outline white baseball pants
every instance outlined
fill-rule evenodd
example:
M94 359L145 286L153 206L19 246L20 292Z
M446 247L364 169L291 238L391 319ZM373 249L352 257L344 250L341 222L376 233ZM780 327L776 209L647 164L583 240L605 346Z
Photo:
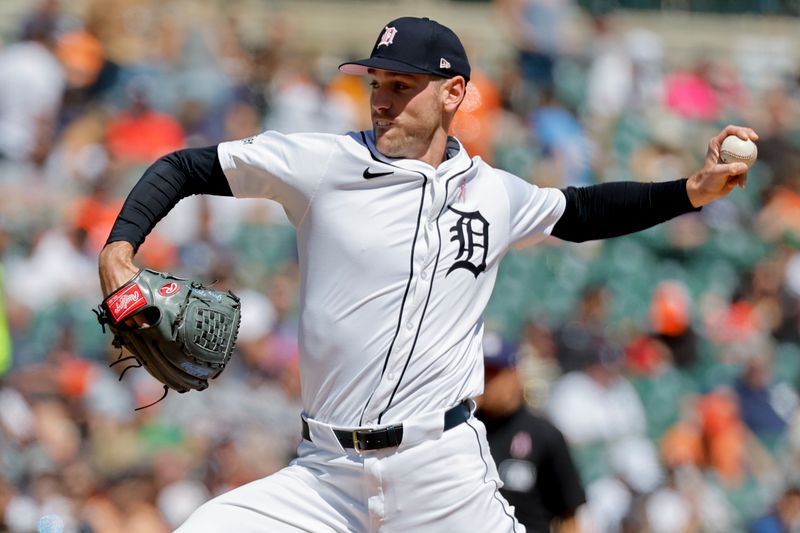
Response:
M473 417L446 432L442 431L443 419L442 412L405 422L402 444L396 448L362 453L341 447L330 426L308 419L312 442L303 441L298 450L298 457L287 467L268 477L255 481L216 497L202 506L178 529L176 533L294 533L298 532L321 533L335 532L426 533L457 532L484 533L524 533L525 528L514 519L513 510L497 490L501 484L494 461L490 456L483 423Z

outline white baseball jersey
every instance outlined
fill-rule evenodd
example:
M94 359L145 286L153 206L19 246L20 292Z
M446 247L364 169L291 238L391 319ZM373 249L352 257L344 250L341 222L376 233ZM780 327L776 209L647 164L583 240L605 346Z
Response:
M300 361L303 406L308 418L343 427L364 426L401 422L415 414L445 409L483 392L482 315L493 288L500 260L512 245L535 242L549 234L565 208L565 196L557 189L539 188L468 155L457 140L450 138L450 158L436 168L416 160L387 158L376 150L372 132L358 132L342 135L264 133L253 138L219 144L219 160L235 196L272 198L282 204L297 233L301 272Z

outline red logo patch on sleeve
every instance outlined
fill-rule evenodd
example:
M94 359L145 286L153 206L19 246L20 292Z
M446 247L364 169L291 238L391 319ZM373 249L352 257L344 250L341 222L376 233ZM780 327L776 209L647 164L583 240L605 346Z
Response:
M181 288L180 284L174 282L170 282L165 284L159 289L159 293L163 296L170 296L178 292Z
M119 322L130 315L135 311L146 305L147 301L138 285L134 283L127 287L112 296L106 301L106 305L115 322Z

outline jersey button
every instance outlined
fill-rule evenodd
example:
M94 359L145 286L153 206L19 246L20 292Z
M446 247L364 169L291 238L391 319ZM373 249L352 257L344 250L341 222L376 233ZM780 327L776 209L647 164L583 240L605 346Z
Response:
M428 276L427 272L422 272L421 274L421 278L424 280L425 280L429 277Z
M412 322L408 322L406 325L406 326L408 330L412 330L413 328L413 324Z
M387 376L387 378L391 381L393 381L395 378L395 374L393 373L389 373Z

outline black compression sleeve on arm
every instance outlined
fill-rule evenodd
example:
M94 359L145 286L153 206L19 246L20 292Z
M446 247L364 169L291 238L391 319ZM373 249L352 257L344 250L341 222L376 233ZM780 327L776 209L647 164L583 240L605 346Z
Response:
M182 198L197 194L206 194L222 196L229 196L233 195L218 158L216 145L207 147L179 150L161 158L147 169L127 197L113 226L106 244L117 241L128 241L136 251L153 228Z
M620 236L646 229L682 214L700 209L692 206L686 191L686 179L657 183L613 182L577 188L569 187L563 191L567 199L565 212L553 228L552 235L564 240L576 242Z

